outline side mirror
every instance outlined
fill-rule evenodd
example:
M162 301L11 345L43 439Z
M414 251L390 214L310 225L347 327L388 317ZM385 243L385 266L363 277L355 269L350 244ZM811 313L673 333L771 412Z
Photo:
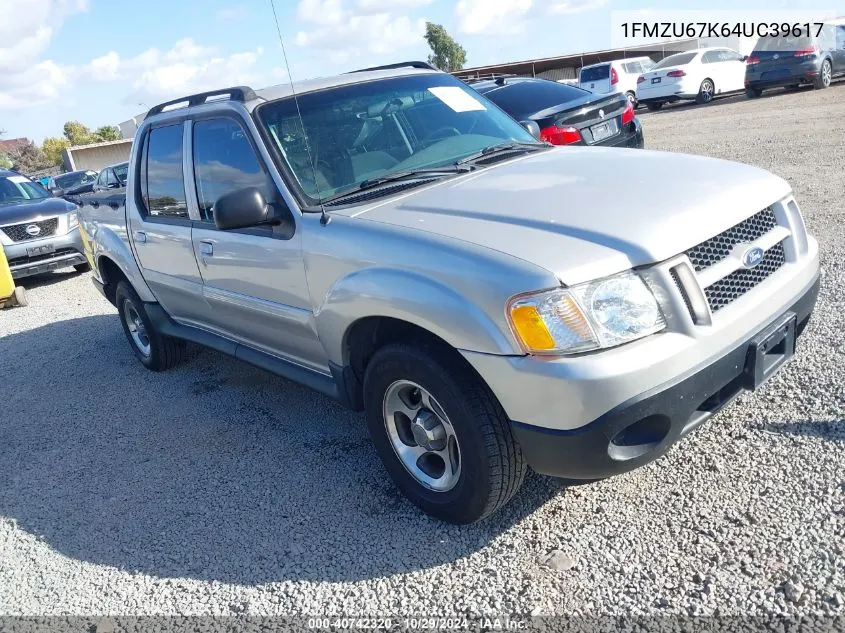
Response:
M535 121L531 120L526 120L524 121L520 121L520 125L525 129L535 138L539 140L540 138L540 130L539 126Z
M213 206L213 215L216 226L222 230L246 228L266 224L273 224L278 222L273 210L266 200L261 190L255 187L248 187L231 192L220 197Z

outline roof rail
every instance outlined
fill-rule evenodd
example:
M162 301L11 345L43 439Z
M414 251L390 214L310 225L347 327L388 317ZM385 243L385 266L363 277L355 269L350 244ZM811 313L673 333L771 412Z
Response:
M257 98L256 94L252 88L245 86L237 86L233 87L215 90L182 97L156 105L148 111L146 116L149 117L163 112L166 107L183 103L186 103L188 107L200 105L205 103L212 97L222 95L228 95L230 100L238 101L243 103Z
M403 68L412 68L432 70L438 70L437 68L427 62L419 61L407 61L391 64L378 66L351 71L347 74L380 70L387 70Z

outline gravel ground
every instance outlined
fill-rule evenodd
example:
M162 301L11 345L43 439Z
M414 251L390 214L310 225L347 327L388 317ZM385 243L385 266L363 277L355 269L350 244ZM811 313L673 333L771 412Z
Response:
M96 293L86 276L58 272L30 283L30 308L0 312L0 383L5 391L0 432L0 613L13 614L503 614L828 614L845 612L845 359L845 251L843 83L821 92L781 93L754 102L736 98L707 107L675 107L642 116L648 147L723 157L759 165L784 177L793 184L810 229L821 242L825 278L817 311L794 361L759 393L748 394L655 463L626 476L574 489L535 475L506 510L478 525L457 528L428 519L398 495L385 475L368 440L362 418L297 385L206 350L196 350L190 362L164 375L146 372L132 356L112 307Z

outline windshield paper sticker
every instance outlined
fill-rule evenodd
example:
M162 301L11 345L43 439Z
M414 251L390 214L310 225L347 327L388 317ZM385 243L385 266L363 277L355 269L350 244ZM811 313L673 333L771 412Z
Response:
M26 183L30 182L30 180L24 176L16 175L17 176L12 176L8 177L8 180L13 183Z
M479 111L487 110L485 106L471 95L466 92L461 88L456 86L440 86L428 88L428 91L443 102L449 107L456 112Z

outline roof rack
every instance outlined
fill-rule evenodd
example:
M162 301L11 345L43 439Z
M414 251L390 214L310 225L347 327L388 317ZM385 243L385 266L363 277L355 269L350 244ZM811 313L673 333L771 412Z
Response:
M432 70L438 70L437 68L427 62L419 61L407 61L391 64L378 66L351 71L347 74L380 70L387 70L403 68L412 68Z
M258 98L256 94L252 88L245 86L238 86L228 88L215 90L182 97L156 105L148 111L146 116L149 117L162 112L169 106L186 103L186 107L190 107L200 105L206 103L209 98L222 95L228 95L230 100L238 101L242 103Z

